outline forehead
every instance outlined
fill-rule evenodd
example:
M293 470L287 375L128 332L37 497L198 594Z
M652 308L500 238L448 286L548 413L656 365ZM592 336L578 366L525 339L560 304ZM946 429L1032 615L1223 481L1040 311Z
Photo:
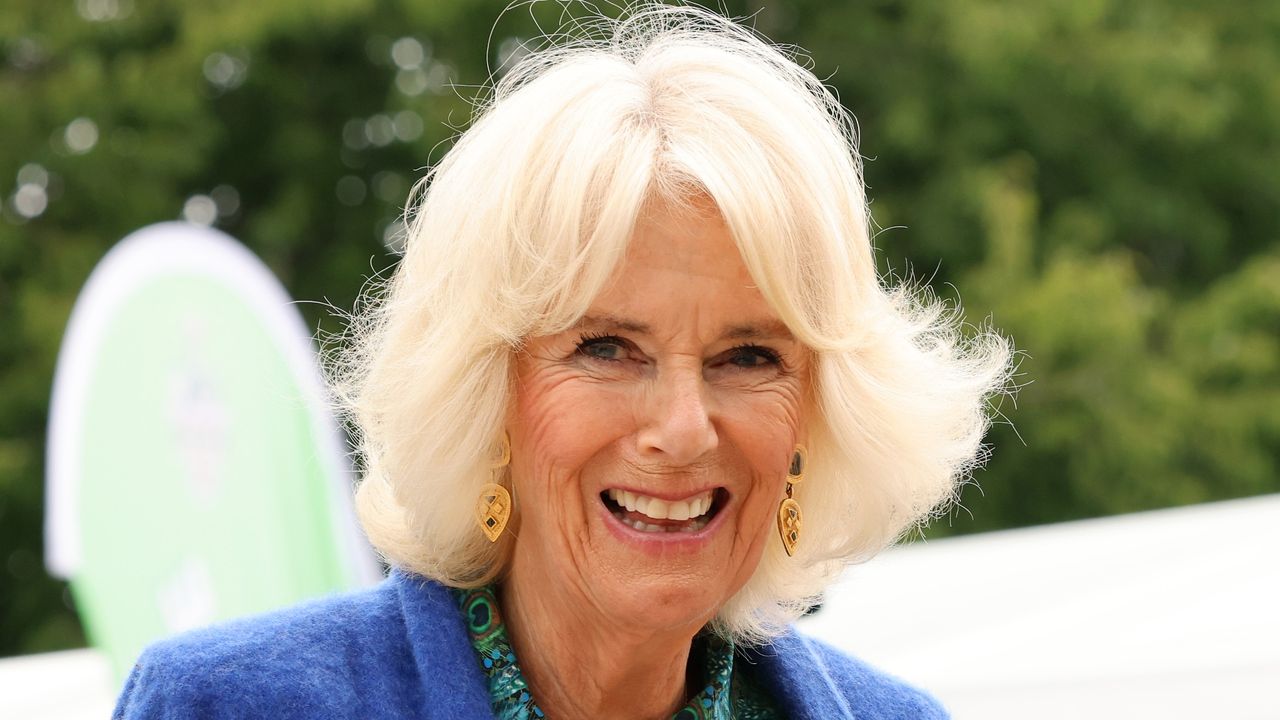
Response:
M674 276L702 276L708 279L754 290L755 284L741 257L738 247L718 210L707 201L691 201L688 206L675 206L665 203L648 206L640 215L615 278L625 283L628 276L640 271L670 274Z
M696 325L700 332L735 338L790 337L790 332L773 311L756 286L723 219L713 206L701 204L690 207L655 206L641 213L624 256L609 284L593 302L586 316L577 325L606 331L612 329L661 334L675 329L671 325Z

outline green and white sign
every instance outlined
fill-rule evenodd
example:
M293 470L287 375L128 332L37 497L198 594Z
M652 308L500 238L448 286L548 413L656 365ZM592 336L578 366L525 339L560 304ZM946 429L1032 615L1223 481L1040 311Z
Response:
M123 677L144 645L161 636L378 580L376 558L357 529L350 504L352 473L322 390L316 354L299 312L267 268L235 240L211 228L165 222L139 230L119 243L94 271L76 303L58 361L49 429L46 540L48 566L68 579L91 642L107 653L118 676Z

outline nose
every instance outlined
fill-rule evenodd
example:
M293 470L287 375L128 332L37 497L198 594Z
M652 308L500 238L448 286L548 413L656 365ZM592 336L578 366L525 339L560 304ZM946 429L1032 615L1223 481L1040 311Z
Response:
M669 368L653 380L654 385L648 402L647 415L638 434L639 450L643 454L676 465L690 464L716 448L718 436L710 414L701 367L699 362L695 367Z

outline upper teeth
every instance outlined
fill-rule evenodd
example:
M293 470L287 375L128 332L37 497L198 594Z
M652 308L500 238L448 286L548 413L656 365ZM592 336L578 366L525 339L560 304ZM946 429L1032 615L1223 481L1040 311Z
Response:
M614 502L630 511L638 512L652 519L665 519L681 521L699 517L710 509L713 499L713 491L709 490L692 498L680 501L668 501L619 489L609 489L606 494Z

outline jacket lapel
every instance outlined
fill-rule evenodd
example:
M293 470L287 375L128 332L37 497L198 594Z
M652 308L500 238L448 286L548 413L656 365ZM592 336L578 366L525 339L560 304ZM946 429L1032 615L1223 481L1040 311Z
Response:
M417 668L423 700L422 718L493 718L487 684L467 634L461 614L447 588L420 576L393 568L392 577L399 594L407 634Z

